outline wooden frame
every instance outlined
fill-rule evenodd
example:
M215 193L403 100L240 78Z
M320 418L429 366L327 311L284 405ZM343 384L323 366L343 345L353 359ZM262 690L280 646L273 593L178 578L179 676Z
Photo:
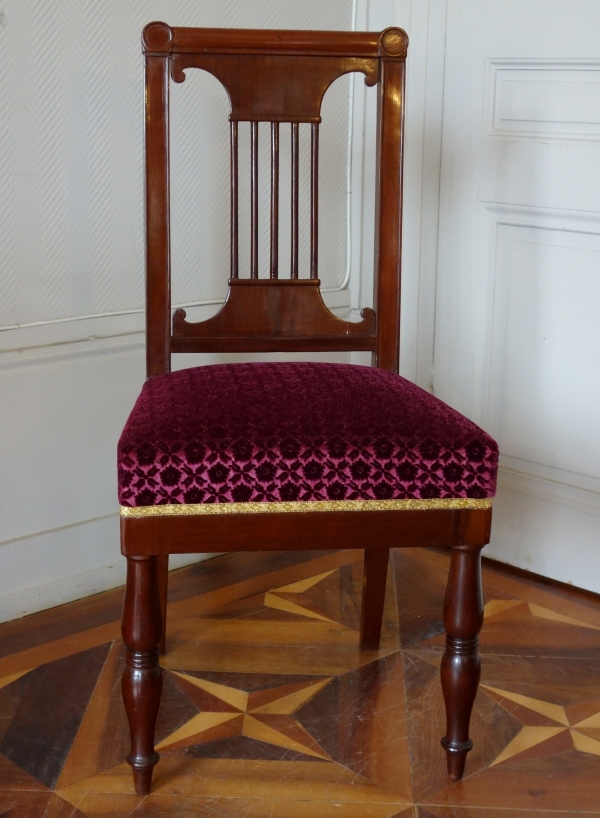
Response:
M159 22L146 25L143 36L146 70L147 377L169 373L171 352L252 351L371 350L373 365L397 373L399 366L404 73L408 38L401 29L391 28L381 33L241 30L173 28ZM447 734L441 742L446 750L450 778L461 778L469 748L469 719L479 680L477 639L483 618L479 551L490 540L491 508L445 508L422 510L335 511L181 516L123 516L121 523L122 552L129 560L122 635L127 649L127 664L123 679L123 694L132 735L132 751L128 757L138 794L148 793L158 756L154 749L154 729L162 685L159 663L159 646L164 650L168 554L214 551L365 548L361 648L375 650L379 645L389 548L440 545L453 548L444 616L448 642L442 663L442 684L447 710ZM171 320L169 208L169 82L184 82L186 69L197 67L212 72L225 85L231 101L231 276L228 297L221 311L207 322L188 323L183 310L177 310ZM342 321L327 310L318 287L318 131L322 96L336 77L351 71L363 72L368 85L378 84L376 233L374 310L363 310L361 322ZM240 278L237 247L237 145L238 121L252 122L251 262L249 278ZM271 210L270 279L257 278L257 135L260 122L271 122ZM277 238L280 123L292 122L292 254L289 279L282 279ZM301 278L298 267L298 122L311 122L311 245L309 278Z

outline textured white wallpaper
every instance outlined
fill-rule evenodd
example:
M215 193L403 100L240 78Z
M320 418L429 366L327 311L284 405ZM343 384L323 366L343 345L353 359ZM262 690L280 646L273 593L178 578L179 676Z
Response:
M156 18L174 25L350 29L352 21L352 0L296 0L292 3L276 0L52 0L4 0L0 16L0 328L136 309L143 307L143 167L142 144L143 64L139 41L142 25ZM190 70L185 84L172 86L173 143L172 194L174 301L184 303L215 299L224 296L228 266L228 131L226 94L215 79L199 71ZM344 278L346 263L346 183L348 120L348 79L342 78L327 93L322 114L320 196L322 204L320 255L321 275L325 287L337 287ZM289 244L286 156L289 151L287 126L282 126L282 202L281 267L285 271ZM268 201L268 126L264 126L261 154L264 202ZM246 170L242 164L241 228L247 225L248 201ZM268 251L267 222L261 230L261 263L266 270ZM305 221L308 215L306 178L300 199ZM301 247L301 262L306 270L307 243ZM248 248L242 243L242 264Z

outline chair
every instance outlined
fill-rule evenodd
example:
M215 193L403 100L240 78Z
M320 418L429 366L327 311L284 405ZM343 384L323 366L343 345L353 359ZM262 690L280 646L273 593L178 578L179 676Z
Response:
M164 650L168 554L260 550L361 548L365 550L360 647L368 651L379 648L389 547L451 546L451 563L443 617L448 638L440 672L447 714L447 732L443 740L450 778L460 780L470 748L469 719L479 680L478 634L483 621L479 553L489 538L497 465L497 445L487 434L451 408L398 375L399 349L403 96L407 35L396 27L377 33L173 28L155 21L142 32L146 66L147 379L124 430L118 449L122 547L128 566L122 632L127 651L122 691L132 737L131 764L137 793L148 794L155 762L154 731L162 685L158 650ZM171 317L169 235L169 82L183 82L188 68L208 70L226 87L231 103L231 274L227 299L219 313L206 321L191 323L180 308ZM341 75L357 71L378 88L376 234L374 309L363 309L361 322L340 320L327 309L320 294L318 272L318 147L321 100L328 86ZM324 363L244 363L199 367L170 373L171 352L370 350L373 367ZM238 258L238 122L251 122L251 259L249 277L242 276ZM258 123L271 132L270 278L258 278ZM279 202L279 124L291 130L291 268L289 277L279 277L278 238ZM311 123L310 269L306 278L298 263L299 123Z

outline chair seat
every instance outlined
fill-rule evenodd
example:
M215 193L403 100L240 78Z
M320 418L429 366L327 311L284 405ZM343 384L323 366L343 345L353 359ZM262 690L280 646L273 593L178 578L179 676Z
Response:
M118 447L120 505L138 507L177 504L200 506L208 504L336 502L489 498L495 494L498 448L493 439L461 414L402 377L377 368L343 364L286 362L213 365L183 370L155 377L145 384L124 428Z

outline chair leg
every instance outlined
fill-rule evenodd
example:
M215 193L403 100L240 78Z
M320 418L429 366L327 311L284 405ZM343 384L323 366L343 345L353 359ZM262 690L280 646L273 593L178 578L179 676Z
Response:
M131 752L127 759L133 770L135 788L138 795L144 795L150 792L153 769L159 758L154 748L154 734L162 687L162 673L159 664L158 646L162 631L162 624L157 576L157 557L129 557L128 562L127 579L122 627L123 640L126 647L126 666L122 679L123 698L131 734Z
M441 666L441 682L445 703L447 724L446 735L441 741L447 755L448 776L455 781L462 779L467 753L474 747L469 735L469 727L471 712L478 688L480 675L480 661L478 651L478 636L483 623L483 601L481 583L481 566L480 553L482 547L457 546L452 548L450 569L444 607L444 623L446 631L446 647Z
M162 619L162 633L159 645L159 651L160 655L165 655L166 651L166 637L167 615L168 576L169 554L157 556L157 569L159 593Z
M378 650L380 642L384 605L389 554L389 548L373 548L365 549L364 562L363 589L361 617L360 646L362 650Z

